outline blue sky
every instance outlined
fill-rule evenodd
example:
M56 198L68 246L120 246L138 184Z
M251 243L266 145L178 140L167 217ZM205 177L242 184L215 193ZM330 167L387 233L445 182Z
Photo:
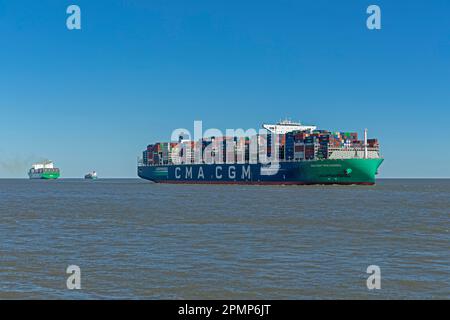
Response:
M89 170L97 170L102 177L135 177L137 156L148 143L168 139L173 129L181 127L192 128L194 120L203 120L204 128L252 128L287 117L327 129L347 131L369 129L369 135L380 139L385 162L380 169L381 177L450 177L449 120L450 116L450 3L446 0L420 1L302 1L298 0L250 1L225 0L117 1L21 1L0 0L0 177L25 177L28 168L35 159L51 158L62 170L63 177L80 177ZM382 12L382 30L372 32L366 28L366 8L371 4L380 5ZM66 27L66 8L71 4L80 5L82 14L82 30L69 31Z

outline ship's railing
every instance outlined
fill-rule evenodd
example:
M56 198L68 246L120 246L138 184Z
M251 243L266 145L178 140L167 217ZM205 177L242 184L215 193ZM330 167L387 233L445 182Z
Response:
M328 148L328 152L330 153L335 152L351 152L362 153L366 150L365 149L364 147L355 147L350 146L348 147L334 147ZM367 147L367 151L369 152L373 152L378 153L381 157L380 148L378 147Z
M329 147L328 150L331 151L364 151L364 147L354 147L350 146L348 147ZM372 151L379 152L381 148L377 147L367 147L368 152L369 151Z

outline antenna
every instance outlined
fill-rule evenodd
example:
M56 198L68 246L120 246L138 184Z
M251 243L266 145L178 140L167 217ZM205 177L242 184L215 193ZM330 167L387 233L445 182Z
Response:
M368 128L367 130L367 127L364 131L364 158L367 159L368 157L367 141Z

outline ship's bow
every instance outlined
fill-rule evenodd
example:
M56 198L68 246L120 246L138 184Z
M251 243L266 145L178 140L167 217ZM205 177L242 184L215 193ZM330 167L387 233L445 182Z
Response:
M352 184L371 185L375 184L376 175L377 175L379 167L384 160L380 158L371 158L367 159L361 158L355 159L332 159L307 162L305 166L302 166L301 175L306 183L317 184Z

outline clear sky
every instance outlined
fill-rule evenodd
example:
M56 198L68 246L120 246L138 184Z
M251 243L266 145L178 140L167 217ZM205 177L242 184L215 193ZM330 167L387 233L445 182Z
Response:
M0 177L23 177L33 161L49 157L61 168L63 177L80 177L90 170L98 170L100 177L136 177L136 159L147 144L159 140L168 140L172 130L181 127L192 128L194 120L203 120L204 128L257 128L264 122L271 122L287 117L327 129L347 131L369 129L369 136L380 138L385 162L380 169L381 177L450 177L450 2L446 0L396 1L204 0L139 1L113 0L106 1L64 0L44 1L0 0ZM382 12L382 30L371 31L366 28L366 8L371 4L380 5ZM69 31L66 27L66 9L72 3L81 7L82 30Z

